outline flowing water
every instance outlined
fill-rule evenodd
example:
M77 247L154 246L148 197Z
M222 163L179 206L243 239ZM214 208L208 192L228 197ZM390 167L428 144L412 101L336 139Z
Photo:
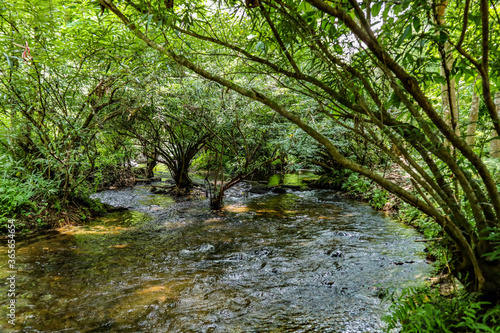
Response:
M252 195L247 192L249 184L244 184L229 193L224 212L217 214L210 212L206 200L176 202L167 196L151 194L146 186L97 193L103 201L131 209L124 212L117 212L96 220L89 225L35 234L17 242L16 309L16 327L7 323L7 285L0 286L0 331L39 332L379 332L382 326L380 318L387 310L387 304L381 302L378 295L385 290L419 284L429 273L430 267L424 260L423 245L413 241L420 236L414 231L363 204L345 199L329 191L290 191L285 194ZM0 278L3 282L7 276L7 248L2 246L0 260Z

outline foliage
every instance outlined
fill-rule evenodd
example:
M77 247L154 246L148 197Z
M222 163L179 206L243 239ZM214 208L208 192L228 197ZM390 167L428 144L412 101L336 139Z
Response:
M491 228L489 235L485 238L490 241L495 245L493 251L489 253L484 254L485 257L492 261L500 259L500 229L498 228Z
M216 170L220 161L218 161L215 156L215 152L208 150L199 153L193 160L193 165L192 163L193 170L199 171ZM224 173L229 173L233 166L230 156L224 155L222 158L222 164L224 168Z
M212 210L222 208L224 193L231 187L259 172L264 171L278 158L278 152L281 148L280 141L282 135L278 129L280 125L273 122L274 114L257 103L249 103L234 93L226 94L220 111L219 126L210 129L213 135L213 139L207 143L207 148L212 154L208 156L214 157L214 168L210 170L214 177L214 182L209 184L209 196ZM229 177L225 178L225 171L229 172ZM210 160L207 164L211 164Z
M86 1L68 5L61 1L14 1L1 3L0 28L0 45L4 51L0 60L0 158L3 162L0 183L2 213L4 218L16 216L28 220L28 216L38 216L32 219L41 227L50 216L40 216L39 212L47 213L46 208L58 213L72 203L88 199L89 189L86 181L96 179L96 170L110 155L100 153L108 149L102 147L109 132L105 127L107 122L117 116L134 102L122 95L126 83L127 89L135 87L130 81L130 69L125 65L137 51L127 37L95 17L95 12ZM128 49L116 54L116 49L126 44Z
M339 169L333 169L326 172L321 173L315 185L319 185L319 186L328 188L337 189L342 189L342 186L347 178L352 174L351 170L343 168Z
M376 209L378 210L382 210L386 204L388 199L388 196L386 191L385 190L375 189L373 192L373 196L369 201L370 205Z
M2 209L0 216L0 230L5 230L8 219L13 217L33 215L39 215L40 208L47 206L47 202L57 197L59 193L59 187L57 183L42 177L34 170L30 171L25 169L23 161L14 161L6 155L0 157L0 205ZM17 227L20 228L24 226L22 222L16 221ZM38 201L44 202L41 207L35 203ZM37 222L42 226L42 220Z
M402 294L396 302L391 305L391 314L383 318L387 323L387 332L399 327L404 332L500 332L500 305L492 307L490 303L478 300L478 294L469 294L462 290L459 295L449 298L441 296L437 290L431 290L427 288L410 288L403 290Z
M354 173L348 169L342 169L338 170L333 170L327 173L323 174L317 182L317 185L328 185L328 187L341 189L351 196L361 198L369 202L372 207L378 210L384 209L389 199L388 193L363 177L360 177L359 174Z
M113 98L115 79L108 77L94 78L108 64L100 64L99 42L88 40L86 46L81 43L77 52L75 48L77 36L69 37L74 31L66 12L62 11L52 15L46 15L53 12L45 4L38 2L32 5L24 3L17 4L21 10L16 13L8 12L11 18L2 22L2 29L11 31L1 41L8 51L4 54L6 62L0 63L0 94L5 97L0 100L0 111L4 120L0 125L2 129L3 154L7 154L11 159L24 162L31 171L51 182L58 185L58 193L66 198L75 194L79 185L86 179L95 162L93 144L96 135L92 131L96 120L102 120L105 116L102 112L117 102ZM79 58L68 59L54 56L56 54L66 54L70 50L79 54ZM61 36L65 36L66 44L53 42ZM20 51L16 44L24 47L23 55L18 57ZM101 37L108 33L104 31L93 31ZM90 18L82 16L78 19L83 23ZM67 60L70 65L63 62Z
M218 126L217 121L221 102L218 97L218 89L204 80L199 80L183 76L177 79L164 76L162 80L156 79L149 83L149 90L145 96L141 106L123 114L117 121L118 133L131 139L140 147L135 155L139 159L164 163L169 169L180 193L193 186L188 174L191 164L196 155L213 135L211 131Z
M103 127L98 135L98 141L96 153L98 157L95 161L94 169L86 181L89 187L93 192L107 188L112 186L117 187L130 186L134 184L134 176L132 170L132 162L137 154L138 150L130 139L118 135L115 131L116 128L114 122L110 122Z
M368 192L370 185L370 183L365 179L354 173L351 173L347 179L342 185L342 189L349 191L359 192L360 193L364 193Z
M443 230L440 226L435 223L431 218L414 207L404 203L402 203L399 212L398 216L401 221L416 228L428 239L433 239L442 236Z
M379 3L350 0L344 3L333 3L320 0L299 0L261 1L258 6L246 6L240 1L192 2L178 1L173 8L165 8L161 1L153 0L142 2L127 1L131 6L99 0L104 7L149 46L183 67L267 106L300 128L318 143L337 164L361 174L431 217L434 222L441 226L457 248L456 270L469 288L498 295L498 270L489 268L500 264L487 262L483 256L495 246L487 238L490 228L500 223L500 195L490 169L480 155L488 153L493 158L496 152L466 143L465 128L469 125L462 119L476 92L482 100L483 111L478 128L482 132L500 131L500 123L493 96L500 87L498 79L498 22L495 10L490 10L486 2L468 3L468 9L464 11L461 2L430 3L422 0ZM343 128L381 160L397 164L408 174L417 194L373 170L340 146L330 130L339 127ZM243 77L266 77L275 86L254 84L252 80ZM456 91L457 86L468 90L460 100ZM352 185L363 187L363 183L353 180ZM229 64L223 68L215 64Z

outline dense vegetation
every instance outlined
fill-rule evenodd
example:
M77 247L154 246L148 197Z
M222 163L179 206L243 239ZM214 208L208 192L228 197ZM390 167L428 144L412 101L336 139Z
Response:
M0 4L0 26L3 57L0 63L0 149L2 224L11 216L33 228L51 218L53 223L72 216L74 220L84 219L87 213L79 214L81 207L99 208L87 198L94 189L133 184L134 177L150 177L156 163L166 164L176 184L175 194L184 195L194 186L188 174L193 162L217 175L210 192L212 209L221 207L225 189L278 161L291 170L301 167L315 167L327 174L326 182L352 192L371 192L369 199L379 209L384 207L389 192L405 203L406 215L421 219L430 237L443 237L446 265L472 295L459 298L480 308L473 315L488 315L482 324L492 326L500 316L486 309L500 300L500 173L500 52L500 12L493 0L463 1L290 0L218 1L103 0L68 3L61 1L10 1ZM141 176L133 168L135 161L147 165ZM424 299L417 303L414 296L406 298L434 312ZM414 330L442 326L423 323ZM402 323L411 314L400 311ZM466 329L485 329L471 324Z

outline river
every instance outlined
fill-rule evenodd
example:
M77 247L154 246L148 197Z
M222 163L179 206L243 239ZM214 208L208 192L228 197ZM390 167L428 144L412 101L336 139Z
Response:
M413 241L420 235L413 230L364 204L343 198L334 192L325 190L290 190L285 194L248 195L249 183L244 183L228 193L225 210L220 213L209 212L207 200L175 201L168 196L151 194L146 186L101 192L95 195L110 204L129 207L128 211L112 213L87 225L43 232L27 236L17 241L16 308L16 327L7 323L8 285L0 286L0 327L2 332L245 332L380 332L383 326L381 316L386 313L388 304L380 301L379 294L421 283L430 273L432 267L425 262L424 245ZM4 241L0 251L0 278L4 281L9 275L7 268L7 249Z

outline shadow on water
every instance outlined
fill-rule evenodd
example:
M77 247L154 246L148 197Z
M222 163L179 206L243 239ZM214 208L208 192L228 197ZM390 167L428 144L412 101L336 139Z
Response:
M418 236L415 232L362 204L343 199L328 191L295 191L284 194L255 195L245 198L242 194L244 186L230 193L225 210L220 214L209 213L207 201L175 202L166 197L152 195L143 187L98 193L103 201L132 208L128 211L113 213L89 225L35 235L17 243L17 329L28 332L378 332L381 328L380 317L386 309L377 296L379 289L414 285L426 276L430 269L423 259L423 245L412 240ZM6 321L7 288L3 284L0 290L0 324L3 331L10 328ZM1 247L1 279L6 279L6 247ZM394 262L407 262L399 266Z

